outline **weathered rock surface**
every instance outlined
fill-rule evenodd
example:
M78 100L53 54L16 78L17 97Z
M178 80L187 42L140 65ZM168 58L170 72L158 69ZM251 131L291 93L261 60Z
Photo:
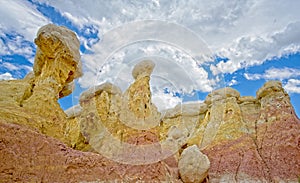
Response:
M183 150L178 165L181 178L184 182L193 183L199 183L203 182L206 177L208 176L208 172L210 165L210 163L208 157L204 154L200 152L199 148L195 145L193 145Z
M135 80L124 93L115 85L107 83L94 87L82 93L79 105L64 112L57 103L58 99L72 93L73 80L81 75L79 48L79 42L75 34L66 28L53 25L48 25L41 28L35 41L38 47L33 71L22 80L0 81L0 180L6 182L51 182L114 181L135 182L139 181L174 182L179 181L179 172L183 181L188 182L206 181L213 182L297 182L300 175L300 121L295 114L288 95L284 90L280 82L270 81L257 91L257 97L242 96L234 89L228 87L214 91L208 95L204 103L191 103L178 105L172 109L160 113L151 101L150 80L155 64L151 61L142 61L133 68L132 75ZM201 167L205 170L200 173Z
M300 148L299 143L300 133L300 121L295 114L292 106L289 97L282 87L280 82L274 81L269 81L257 93L257 97L241 97L236 90L228 88L220 89L209 94L205 101L206 109L200 107L198 114L187 116L185 106L177 106L173 109L167 111L163 119L161 136L162 140L170 132L175 131L181 144L182 148L196 144L209 158L211 165L208 175L210 182L279 182L281 181L296 182L300 173ZM185 141L180 139L184 137Z
M211 166L209 173L210 181L215 182L243 182L297 182L300 172L300 148L299 144L300 134L300 120L295 116L293 108L290 102L289 97L283 89L280 82L271 81L266 83L257 93L257 99L250 98L243 98L236 103L239 103L238 111L244 125L246 131L238 136L232 137L222 141L222 143L213 143L202 151L209 156ZM240 127L231 126L232 130L238 131ZM228 134L227 130L223 132L219 128L218 133ZM231 116L238 112L233 109ZM228 114L224 116L224 120L227 118Z
M5 123L1 120L0 125L0 182L92 182L90 181L99 182L136 182L140 181L153 182L159 182L163 181L170 182L180 182L177 171L177 164L172 163L172 161L163 161L156 163L144 165L135 165L121 164L106 158L99 154L88 152L83 152L71 149L61 142L53 138L44 135L20 125Z
M141 77L150 77L151 73L152 73L155 66L155 65L152 61L148 60L144 60L146 61L143 61L137 64L134 68L132 72L132 75L136 80L140 78Z
M122 94L120 89L112 84L106 83L92 88L81 94L80 103L82 110L79 119L81 126L81 130L85 138L96 152L100 153L109 158L122 163L131 164L144 164L155 163L164 159L170 156L170 160L173 158L175 165L177 162L172 153L172 149L167 148L159 142L159 131L158 127L160 122L161 115L151 101L150 84L149 86L150 75L154 67L153 63L149 61L143 61L134 68L132 73L136 78L135 82L131 84L129 88Z
M209 105L212 103L219 101L223 99L229 98L233 97L231 98L238 98L240 97L240 93L236 90L232 88L228 87L220 89L219 89L212 92L207 96L205 101L204 102Z
M160 121L161 114L157 111L156 106L152 103L151 99L150 82L150 76L155 66L153 62L147 60L139 63L135 66L132 72L133 77L136 79L123 94L120 115L120 120L128 126L137 129L141 130L146 129L146 130L157 127Z
M22 124L32 127L32 129L36 129L43 133L61 140L69 145L68 137L69 133L66 129L68 124L67 125L66 115L59 105L57 101L60 98L70 94L72 91L73 80L81 75L81 66L79 48L80 45L75 33L66 28L50 24L43 27L38 31L35 43L38 47L37 48L33 69L33 73L30 73L22 80L0 81L0 90L1 94L0 99L0 110L1 118L8 122ZM33 115L35 120L31 119L32 114ZM20 111L24 111L24 113L20 113ZM39 121L35 119L40 118Z

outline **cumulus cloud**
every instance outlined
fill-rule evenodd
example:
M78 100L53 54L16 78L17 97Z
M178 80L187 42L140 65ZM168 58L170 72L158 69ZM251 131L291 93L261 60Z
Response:
M8 49L3 40L1 38L0 41L0 55L8 55L9 53ZM1 37L3 37L2 35Z
M298 34L297 25L292 24L300 19L298 9L300 2L296 1L285 1L281 0L274 2L266 0L256 1L252 0L242 1L234 0L229 2L225 0L214 2L207 0L199 1L156 1L134 2L128 2L119 0L102 2L95 2L91 0L87 0L85 4L77 1L66 1L60 0L58 2L44 1L54 6L69 17L75 24L82 24L88 21L94 22L105 32L115 27L132 21L150 19L155 19L168 21L178 23L194 31L207 42L209 46L217 52L225 54L236 63L241 62L235 56L235 54L244 55L246 60L262 61L265 57L265 53L255 56L260 50L256 49L256 46L263 50L268 43L278 43L280 48L271 49L272 56L278 56L277 52L282 48L290 44L293 36L286 36L285 33L292 34ZM281 41L277 38L281 32L283 36Z
M299 22L300 16L298 9L300 2L296 1L285 1L281 0L274 2L266 0L257 1L253 0L242 1L234 0L229 2L225 0L214 2L209 0L197 1L156 1L135 2L118 0L114 1L96 2L88 0L83 3L75 0L67 1L60 0L55 2L45 0L43 1L53 6L77 26L81 27L88 22L100 28L99 35L101 42L84 46L95 54L86 54L82 56L85 75L79 81L82 87L88 87L106 81L112 81L125 89L132 81L132 77L124 72L130 73L133 65L128 64L150 54L174 62L168 65L156 60L156 70L153 74L165 78L176 79L176 92L180 91L188 93L194 90L207 91L211 90L219 84L224 85L222 73L232 73L243 68L261 64L268 59L299 51ZM115 40L127 40L131 37L138 37L139 26L136 30L127 31L126 35L120 34L115 34L112 39L106 40L105 35L112 30L127 23L148 19L160 20L180 24L195 33L202 38L211 51L211 56L216 55L229 59L222 62L203 65L180 58L180 54L174 48L170 49L165 47L147 47L143 45L127 50L123 48L128 45L121 44L117 47L124 51L112 50ZM247 79L274 78L270 70L263 76L248 73L244 75ZM156 77L152 84L159 86L172 87ZM162 32L160 28L148 27L151 31ZM184 76L188 76L193 83L186 82ZM234 79L227 84L233 85L238 82ZM184 34L173 38L184 38ZM151 88L155 92L162 92L155 88ZM176 65L180 65L182 68L180 72ZM168 34L172 36L171 28ZM104 42L105 46L99 46ZM139 52L144 54L132 54ZM195 40L188 43L193 44Z
M96 3L88 0L85 4L77 1L59 1L59 3L50 1L44 1L54 6L73 22L79 26L89 21L101 28L99 36L116 27L133 21L149 19L154 19L178 23L197 33L201 37L203 38L212 51L212 53L228 58L227 62L222 61L211 69L214 74L223 73L232 73L242 68L263 63L266 60L275 57L279 57L285 54L292 53L299 51L299 24L300 15L296 7L300 7L300 2L296 1L281 1L271 2L266 0L258 1L249 0L245 1L234 0L229 2L224 0L213 2L206 0L200 2L190 1L158 1L136 2L126 2L119 0L115 1L97 2ZM93 55L88 58L93 60Z
M287 83L283 86L286 91L290 93L295 93L300 94L300 80L296 79L289 79Z
M248 80L259 80L263 78L263 75L261 74L254 74L244 73L244 77Z
M0 81L3 80L14 80L15 79L10 73L6 72L7 73L0 74Z
M91 62L85 66L89 69L96 72L92 78L92 72L83 77L79 82L84 86L88 86L108 81L110 82L114 82L123 89L127 88L130 82L132 82L131 71L135 64L142 60L148 59L154 61L156 66L152 76L157 78L153 80L153 85L163 89L167 87L171 87L174 91L179 92L189 93L194 90L198 90L206 92L211 91L216 84L217 80L211 74L209 75L210 70L205 68L198 64L192 57L173 47L162 43L151 42L149 43L141 42L129 46L115 53L104 62L99 61ZM165 81L170 82L168 86L166 85ZM89 77L89 83L86 82Z
M8 62L5 62L1 64L1 66L6 68L11 71L20 70L18 69L20 68L15 65Z
M15 54L24 56L28 61L32 63L33 61L34 53L35 51L34 50L35 48L33 43L29 41L24 40L24 36L13 31L8 32L10 33L6 33L2 32L2 33L0 41L0 55L6 56L10 55L9 56L15 55ZM3 31L0 27L0 32Z
M34 38L37 31L40 27L48 23L49 23L48 19L38 12L35 8L31 3L24 1L17 1L14 0L10 1L0 1L0 17L1 21L0 26L0 56L10 55L14 55L16 54L24 56L29 62L33 62L34 53L35 51L35 47L33 43ZM12 66L9 67L12 68Z
M92 62L86 66L90 68L90 72L85 72L82 78L79 79L79 83L83 86L90 87L107 81L113 83L118 86L124 91L128 88L130 84L134 82L131 72L135 64L143 60L151 60L156 64L150 81L152 93L154 98L157 98L152 101L157 105L159 109L165 109L176 104L179 99L173 95L164 93L164 89L168 89L169 93L190 94L196 90L205 92L209 92L216 86L219 81L214 75L209 73L209 69L197 64L197 62L190 56L180 50L175 48L171 45L149 41L148 43L140 42L127 46L111 55L110 55L105 62ZM166 101L162 100L162 96L166 97ZM174 98L172 101L170 97ZM93 73L94 70L97 73Z
M293 22L287 25L284 29L277 32L266 35L257 36L244 36L235 41L228 49L223 49L219 54L223 57L231 59L227 62L222 61L216 65L218 66L214 70L215 73L221 72L226 73L230 73L234 72L239 69L255 65L260 65L265 61L274 57L281 57L286 54L296 53L300 51L300 23L299 21Z
M42 26L50 22L49 21L49 20L36 10L34 6L31 5L31 3L24 1L17 1L14 0L10 1L0 1L0 20L1 18L0 28L1 32L4 32L9 33L13 31L14 31L24 36L24 39L28 41L33 41L33 40L38 29Z
M224 0L213 2L209 0L195 1L165 1L161 0L145 1L124 1L120 0L110 1L101 1L87 0L83 3L76 0L59 0L55 1L41 0L38 3L44 3L55 8L62 16L71 21L74 26L81 30L86 30L79 37L84 48L88 50L90 54L83 53L82 58L84 70L84 76L79 79L81 86L85 88L102 82L109 81L116 83L124 89L133 81L130 73L135 61L151 55L157 65L153 74L156 78L151 81L153 85L174 89L174 92L188 93L197 90L205 92L209 91L223 82L222 73L232 73L243 68L261 64L268 59L300 51L300 16L299 11L300 1L291 1L247 0L243 1L235 0L230 1ZM33 5L29 2L21 1L0 1L0 18L4 21L0 22L0 35L14 30L26 40L32 41L38 28L49 22L48 18L43 16L36 8L37 4ZM114 34L108 39L104 36L115 29L122 28L130 22L136 22L142 20L159 20L169 23L175 23L184 27L197 35L198 39L192 39L185 37L187 32L180 32L180 36L172 34L172 27L167 31L167 27L157 27L149 26L147 30L140 27L123 31L123 34ZM245 73L245 78L250 80L265 79L291 79L290 72L297 75L294 70L285 68L279 76L275 74L278 70L273 68L262 74ZM209 53L208 57L218 56L228 58L228 61L212 62L200 62L198 56L190 53L200 53L195 48L199 47L199 43L206 43ZM166 39L163 43L176 43L156 46L137 43L139 36L152 32L156 32L156 38L166 37L171 39ZM17 53L22 44L16 44L12 41L8 45L0 39L1 54ZM158 88L152 87L153 92L162 93ZM234 78L229 84L233 85L237 83ZM22 52L31 53L30 47ZM126 40L132 42L129 44L124 44ZM175 85L170 84L176 79ZM166 77L171 81L165 82ZM115 40L119 41L117 46ZM177 48L176 45L183 45Z
M154 61L156 65L153 75L151 86L153 92L160 92L166 88L173 92L184 94L191 93L195 90L207 92L211 91L217 84L221 77L215 77L206 66L213 63L210 52L206 45L192 32L177 24L167 23L169 22L148 20L146 21L137 21L117 28L105 34L102 41L93 46L93 51L95 54L83 56L85 70L89 73L83 76L78 82L84 87L88 87L108 81L120 86L123 91L133 82L130 73L134 65L139 61L147 59Z
M261 79L272 80L281 80L288 79L293 77L295 78L300 76L300 69L289 68L285 67L286 68L273 68L267 69L264 73L260 74L256 73L255 74L245 73L244 76L247 80L257 80Z
M177 104L182 103L182 99L173 95L174 94L161 92L157 92L152 95L152 101L157 107L159 111L163 111L167 109L174 108Z
M238 81L236 79L232 79L232 80L228 82L228 86L233 86L238 84Z
M24 70L28 72L32 71L32 67L25 65L13 64L9 62L0 62L0 67L1 67L13 72L15 71Z

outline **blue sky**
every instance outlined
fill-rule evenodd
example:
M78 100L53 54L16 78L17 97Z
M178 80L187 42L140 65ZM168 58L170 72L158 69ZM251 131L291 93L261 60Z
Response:
M77 34L81 43L80 47L84 76L76 81L76 88L72 95L59 100L63 110L77 104L80 93L90 87L108 81L117 85L124 91L133 80L131 76L131 71L134 64L143 59L148 58L154 60L156 67L151 81L153 96L153 102L161 109L170 108L183 101L204 100L209 91L221 87L230 86L238 90L242 96L255 96L256 91L268 80L280 80L290 96L298 117L300 113L300 25L299 1L246 0L242 2L235 0L230 1L222 0L212 2L208 0L190 1L165 1L161 0L145 1L99 1L87 0L83 2L74 0L65 1L61 0L48 1L44 0L1 0L0 5L0 79L16 79L23 78L32 68L36 47L33 42L38 28L49 23L66 26Z

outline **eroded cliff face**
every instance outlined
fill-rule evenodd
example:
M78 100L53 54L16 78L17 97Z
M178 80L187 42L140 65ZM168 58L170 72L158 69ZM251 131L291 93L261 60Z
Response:
M282 87L281 83L277 81L270 81L257 91L256 99L249 97L241 97L230 105L226 105L225 109L223 110L224 118L223 124L226 131L222 134L227 134L227 138L209 145L209 146L202 151L207 154L211 162L210 175L214 182L223 181L274 182L278 182L282 181L287 182L296 182L299 176L300 160L300 149L299 142L300 132L299 119L295 116L293 107L290 103L289 97ZM230 129L239 132L237 136L231 136L226 129L226 119L232 119L233 117L239 121L240 125L234 127L229 123ZM218 133L222 133L221 127L219 127ZM236 108L231 107L236 105Z
M124 93L115 85L108 83L93 87L82 93L80 97L80 104L65 112L59 106L56 100L71 93L73 79L81 76L79 48L79 43L74 33L63 27L48 24L39 30L35 42L38 46L33 73L28 74L23 80L1 81L0 116L0 180L7 182L23 182L34 181L43 182L117 181L129 182L146 181L163 182L279 182L297 182L300 175L300 121L295 114L288 95L279 81L269 81L257 91L256 97L240 96L239 92L230 87L216 90L209 94L204 103L195 103L181 104L172 109L159 112L151 100L150 82L152 72L155 66L152 61L142 61L133 68L132 75L135 80Z
M276 81L270 81L257 91L257 97L241 97L238 91L231 88L225 88L214 91L206 97L204 104L184 104L167 111L163 121L165 122L164 129L165 133L171 125L175 125L182 133L183 138L187 138L186 143L187 147L196 144L200 149L204 153L208 156L211 163L209 174L210 182L270 182L291 181L297 182L297 177L299 177L300 159L300 122L298 118L295 114L288 95L284 90L280 82ZM192 109L186 110L193 105L193 109L198 108L197 112L191 113ZM187 130L186 126L191 127L191 131Z

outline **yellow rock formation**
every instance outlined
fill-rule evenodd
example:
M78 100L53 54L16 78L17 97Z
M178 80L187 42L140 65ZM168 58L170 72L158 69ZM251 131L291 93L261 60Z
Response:
M275 162L280 156L272 157L264 152L273 152L273 146L277 148L276 152L280 154L295 152L294 154L289 154L291 161L299 159L299 153L297 154L299 146L296 135L299 128L299 120L295 114L288 95L284 90L280 82L274 81L267 82L257 93L257 97L241 97L239 92L229 87L212 91L203 103L189 103L179 104L175 108L159 112L151 100L150 80L155 64L148 60L138 63L132 71L132 75L135 80L124 93L116 86L110 83L105 83L91 88L80 95L80 104L66 111L62 110L58 103L58 99L70 94L73 89L73 80L81 76L81 66L79 48L79 42L75 34L66 28L50 24L41 28L38 32L35 41L37 48L33 71L22 80L0 81L0 115L3 122L24 125L36 131L58 139L74 149L97 152L109 159L123 164L142 165L166 161L170 156L176 170L178 160L180 173L184 182L200 182L205 179L210 164L211 170L218 173L220 167L225 172L234 165L246 167L242 170L252 174L255 163L242 165L233 158L224 159L224 166L219 166L220 160L215 149L219 148L218 152L222 151L224 146L229 147L227 156L231 157L235 153L243 158L245 153L250 153L245 161L262 162L261 167L268 167L264 177L269 174L266 180L271 180L270 172L277 176L280 165L288 159ZM206 156L199 151L208 152L208 156L213 160L211 164ZM292 169L286 172L294 171L293 176L299 173ZM282 173L281 177L288 177L287 173ZM291 148L284 152L282 147ZM290 136L291 132L295 137L296 141ZM291 141L287 147L285 141ZM284 166L293 168L288 163ZM204 168L198 165L203 162ZM263 159L270 158L268 162ZM267 166L270 161L272 166ZM282 145L278 144L282 139ZM275 169L271 170L274 164ZM261 171L257 170L256 175Z
M117 144L130 141L133 136L138 136L145 132L149 132L156 135L158 138L158 127L160 120L160 114L155 106L151 103L151 97L149 81L150 81L150 75L155 65L150 61L143 61L136 66L133 71L133 75L136 80L123 95L121 91L118 87L110 83L106 83L89 89L81 94L80 99L81 112L77 118L80 124L80 129L83 135L95 151L106 151L104 146L108 144L116 144L116 146L109 151L116 151L120 148ZM109 156L114 152L109 152L108 155ZM106 144L103 146L100 144Z
M61 140L70 146L68 132L66 131L67 125L66 115L59 105L57 101L60 98L70 94L73 88L73 80L81 75L81 66L79 48L79 42L75 34L71 31L64 27L60 27L55 25L50 24L43 27L38 31L35 43L38 47L36 53L35 60L33 68L33 72L29 73L23 80L0 81L0 92L2 93L0 97L0 112L2 119L4 119L8 122L26 125L35 129L45 134Z

